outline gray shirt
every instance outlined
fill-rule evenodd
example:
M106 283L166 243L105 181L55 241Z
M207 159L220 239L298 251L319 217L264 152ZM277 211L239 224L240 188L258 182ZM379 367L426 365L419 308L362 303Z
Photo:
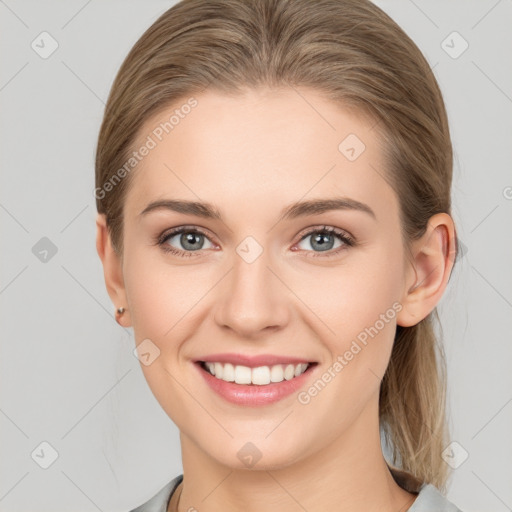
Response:
M440 493L436 487L430 484L423 484L420 488L416 499L412 506L406 512L462 512L454 504L450 502ZM181 482L183 478L183 473L173 479L167 484L153 497L130 512L166 512L169 502L174 491Z

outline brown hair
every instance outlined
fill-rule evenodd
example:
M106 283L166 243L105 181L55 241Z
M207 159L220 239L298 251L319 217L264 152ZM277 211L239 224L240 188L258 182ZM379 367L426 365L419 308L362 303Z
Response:
M237 93L248 87L311 87L335 102L370 116L375 121L386 159L386 178L396 192L399 201L404 246L424 234L430 216L442 212L451 213L452 150L447 117L441 93L428 63L416 45L392 19L369 0L183 0L165 12L138 40L125 59L115 79L107 102L96 153L97 212L104 213L114 247L122 254L123 204L132 174L118 172L129 159L142 125L155 114L208 87L226 93ZM448 475L441 453L449 441L445 415L446 375L444 354L433 330L434 311L412 328L398 326L389 365L382 381L380 393L380 420L386 439L393 449L392 462L421 482L431 483L444 491Z

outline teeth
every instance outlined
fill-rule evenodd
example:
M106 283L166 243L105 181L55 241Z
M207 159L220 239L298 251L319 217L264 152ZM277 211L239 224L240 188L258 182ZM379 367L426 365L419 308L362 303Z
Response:
M253 384L260 385L266 385L270 383L270 368L267 366L257 367L252 369L252 377L251 379Z
M231 363L205 362L204 365L209 372L217 378L229 382L233 382L240 384L266 385L272 383L277 383L297 377L306 371L309 365L308 363L303 363L295 365L291 364L285 365L263 366L252 368L246 366L240 365L233 366Z
M295 369L294 365L288 364L290 365L287 365L284 371L284 378L287 380L291 380L294 376Z
M234 366L230 363L226 363L223 368L223 374L222 376L223 380L230 382L234 382L235 380L235 371Z
M238 384L251 384L251 368L243 366L238 366L238 364L235 368L235 382ZM222 380L222 374L218 374L216 371L216 377ZM220 363L215 363L217 369L217 364Z
M214 375L218 377L218 378L222 378L223 376L223 367L221 363L214 363Z

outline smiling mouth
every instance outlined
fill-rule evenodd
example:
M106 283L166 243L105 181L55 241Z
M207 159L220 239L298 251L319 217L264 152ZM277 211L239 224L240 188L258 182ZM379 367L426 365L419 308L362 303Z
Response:
M204 371L209 373L219 380L247 386L263 386L292 380L302 375L318 364L317 362L293 364L277 364L270 366L266 366L250 367L242 365L234 365L230 363L212 362L198 361L197 363Z

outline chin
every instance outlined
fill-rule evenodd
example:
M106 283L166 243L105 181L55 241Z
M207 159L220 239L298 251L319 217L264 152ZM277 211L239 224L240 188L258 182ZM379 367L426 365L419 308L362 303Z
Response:
M233 470L276 470L283 469L295 463L306 455L298 442L296 447L292 446L284 447L280 438L277 437L273 440L257 439L249 442L245 436L244 440L236 439L230 440L229 444L223 443L216 446L220 447L218 452L210 452L210 456L219 463Z

